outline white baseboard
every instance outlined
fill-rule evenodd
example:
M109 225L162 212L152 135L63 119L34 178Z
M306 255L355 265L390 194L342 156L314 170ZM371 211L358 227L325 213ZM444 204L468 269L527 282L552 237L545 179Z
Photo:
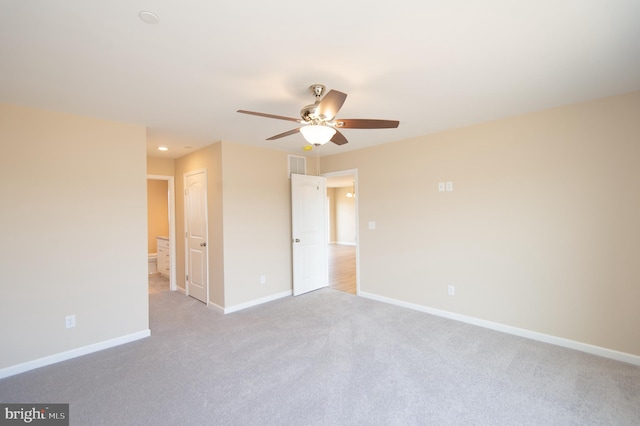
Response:
M19 374L31 370L64 361L117 346L128 343L144 338L148 337L152 334L149 329L112 339L63 352L13 366L0 369L0 379Z
M258 299L236 305L224 308L224 313L227 314L235 312L255 306L272 301L282 298L287 297L292 295L292 291L286 291Z
M356 246L356 243L354 242L336 242L333 244L340 245L345 245L352 246Z
M211 301L209 301L206 307L216 312L218 312L223 314L225 313L223 307Z
M551 344L576 350L595 355L619 361L635 365L640 366L640 356L635 355L576 341L497 323L459 314L420 305L361 291L358 296L403 307L446 318L482 327L526 338Z

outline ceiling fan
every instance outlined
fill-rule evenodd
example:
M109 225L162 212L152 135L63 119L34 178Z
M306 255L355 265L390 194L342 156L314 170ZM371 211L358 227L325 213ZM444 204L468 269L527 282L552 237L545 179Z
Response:
M349 143L339 129L370 129L397 128L400 121L390 120L368 119L336 119L335 117L345 101L348 94L334 90L329 90L325 96L326 86L319 84L315 84L308 87L316 99L313 104L303 107L300 112L301 119L244 110L240 110L236 112L247 114L296 122L304 126L270 137L265 140L274 140L301 132L306 140L312 145L319 146L330 141L338 145Z

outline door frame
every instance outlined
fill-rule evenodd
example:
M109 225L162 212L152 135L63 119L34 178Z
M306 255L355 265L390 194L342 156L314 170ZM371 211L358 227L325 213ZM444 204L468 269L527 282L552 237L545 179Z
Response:
M198 174L204 173L204 179L206 187L204 196L205 196L204 210L205 230L207 244L205 247L206 271L207 275L206 290L206 298L205 305L209 307L209 299L210 294L209 290L210 284L209 253L208 206L208 176L206 167L186 172L183 175L183 195L186 195L187 189L187 177ZM183 199L184 211L184 255L184 261L185 277L189 272L189 250L187 230L188 228L188 204L185 199ZM189 288L191 281L189 280L185 280L185 295L189 296Z
M147 180L163 180L168 182L168 196L169 218L169 239L170 261L170 274L169 278L170 282L170 291L177 291L176 268L176 245L175 240L176 236L175 234L176 230L175 211L175 193L174 176L164 175L155 175L147 174Z
M358 168L354 169L350 169L332 172L321 173L320 176L327 178L345 176L353 176L355 192L358 196L355 199L355 217L356 225L355 223L356 257L356 295L360 295L360 266L359 259L360 261L359 248L359 196L360 193L358 187ZM328 215L328 211L324 213Z

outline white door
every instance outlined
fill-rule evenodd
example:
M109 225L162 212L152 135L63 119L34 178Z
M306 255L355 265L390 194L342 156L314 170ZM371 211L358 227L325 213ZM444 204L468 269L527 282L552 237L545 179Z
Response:
M326 195L326 181L324 177L292 174L291 178L292 194L292 242L293 264L293 292L294 296L328 286L327 250Z
M208 301L207 220L207 188L206 171L202 170L184 175L185 189L185 198L186 262L187 267L186 290L187 295L191 296L205 303Z

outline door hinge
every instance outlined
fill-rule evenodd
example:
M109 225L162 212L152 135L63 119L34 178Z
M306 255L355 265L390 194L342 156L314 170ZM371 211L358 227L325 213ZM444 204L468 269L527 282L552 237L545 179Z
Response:
M186 196L188 196L188 191L185 187L184 194Z
M186 275L186 281L188 281L188 275Z

